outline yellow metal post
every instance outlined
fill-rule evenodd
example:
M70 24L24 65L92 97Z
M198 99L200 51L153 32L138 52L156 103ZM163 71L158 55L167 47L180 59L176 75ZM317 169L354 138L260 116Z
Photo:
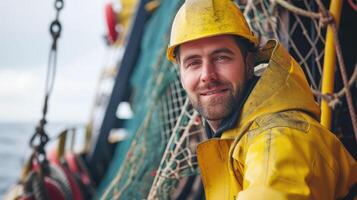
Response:
M327 29L324 62L322 80L322 89L321 89L323 94L333 93L334 89L335 61L336 56L335 55L335 48L333 31L331 26L329 25ZM321 106L321 124L325 126L326 128L331 129L331 121L332 113L331 109L326 101L322 99ZM332 15L337 26L338 27L340 20L340 15L343 1L339 0L331 0L329 10Z

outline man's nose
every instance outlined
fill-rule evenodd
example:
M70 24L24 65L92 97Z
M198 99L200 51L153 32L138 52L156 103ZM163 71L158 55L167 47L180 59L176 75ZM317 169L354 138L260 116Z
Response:
M209 61L204 63L201 69L202 69L201 76L201 80L204 82L210 82L217 79L217 75L216 70L214 64L210 63L212 62L209 62Z

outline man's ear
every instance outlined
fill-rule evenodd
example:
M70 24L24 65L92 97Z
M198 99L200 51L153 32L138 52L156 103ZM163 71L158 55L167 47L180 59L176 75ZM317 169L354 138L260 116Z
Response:
M255 54L252 52L248 51L245 59L246 68L246 72L247 80L250 80L253 76L254 72L254 68Z

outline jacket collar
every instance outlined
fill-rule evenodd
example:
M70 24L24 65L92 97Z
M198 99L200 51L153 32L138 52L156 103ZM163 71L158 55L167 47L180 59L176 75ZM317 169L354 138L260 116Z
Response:
M250 124L258 117L263 115L290 110L299 110L308 114L318 120L320 112L318 105L315 101L303 71L297 62L293 59L285 48L275 40L271 40L257 52L255 59L255 65L262 63L268 63L268 65L260 78L251 86L250 90L246 90L245 96L243 100L239 102L239 108L228 119L224 119L217 132L213 134L206 122L206 131L209 136L226 138L235 137L241 133L237 132L237 131Z

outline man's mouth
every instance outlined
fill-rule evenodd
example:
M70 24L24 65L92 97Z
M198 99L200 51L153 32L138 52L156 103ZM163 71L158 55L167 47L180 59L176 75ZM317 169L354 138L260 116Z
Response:
M222 94L228 91L228 88L219 88L221 89L215 88L217 89L213 89L201 92L200 95L203 96L209 96Z

